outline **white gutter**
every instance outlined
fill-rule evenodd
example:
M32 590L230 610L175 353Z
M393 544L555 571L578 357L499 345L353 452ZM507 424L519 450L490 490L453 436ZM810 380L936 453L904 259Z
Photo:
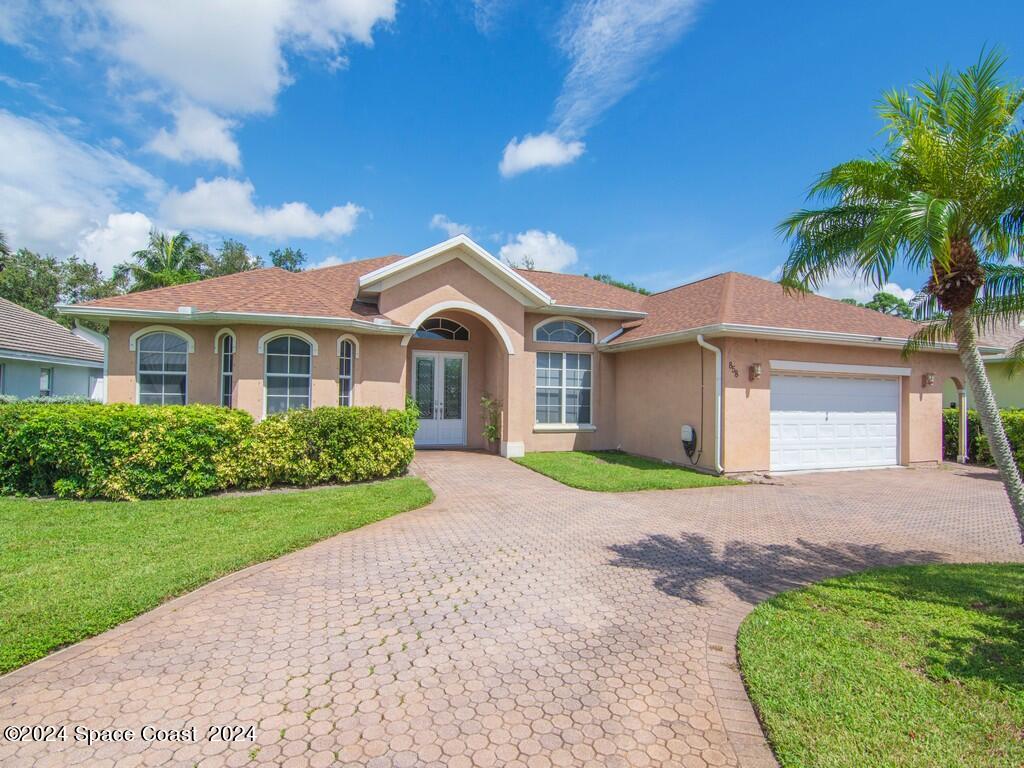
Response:
M557 304L558 303L530 310L532 312L555 315L560 314L602 318L613 318L642 319L648 316L647 312L632 310Z
M626 341L601 348L606 352L616 352L693 341L700 335L715 336L733 336L775 339L798 342L871 347L882 346L902 348L908 342L906 337L887 337L862 334L772 327L730 323L719 323ZM941 342L922 347L922 351L957 353L956 344L947 342ZM978 347L981 353L1001 352L1003 348L993 347Z
M695 339L702 348L712 351L715 355L715 370L716 374L715 395L715 468L719 474L723 473L722 458L722 368L722 358L721 349L705 341L703 334L698 334Z
M394 323L327 316L316 316L250 312L153 310L82 306L61 304L55 307L64 315L120 320L135 320L193 324L216 323L285 324L296 326L348 328L371 334L408 335L415 333L415 328Z
M0 358L13 360L46 363L57 365L64 365L80 367L97 368L104 367L101 361L82 358L65 357L58 355L32 353L6 349L0 349Z

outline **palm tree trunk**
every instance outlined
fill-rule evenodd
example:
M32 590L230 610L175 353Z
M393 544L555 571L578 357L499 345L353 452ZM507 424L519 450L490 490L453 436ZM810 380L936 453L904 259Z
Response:
M957 310L952 313L952 324L960 359L964 368L968 384L974 399L980 421L1012 507L1016 516L1022 544L1024 544L1024 484L1002 422L1000 414L978 349L973 323L967 310Z

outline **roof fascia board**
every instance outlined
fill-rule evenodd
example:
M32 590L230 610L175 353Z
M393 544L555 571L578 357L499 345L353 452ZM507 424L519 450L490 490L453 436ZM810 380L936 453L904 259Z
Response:
M577 306L573 305L553 304L533 310L540 314L561 315L574 315L578 316L616 319L620 318L639 319L647 317L648 313L641 311L610 308Z
M101 318L111 320L136 320L149 321L158 320L171 323L194 324L211 324L225 322L249 324L270 324L281 323L311 327L348 328L369 334L392 335L408 335L415 332L415 328L398 324L377 322L338 317L297 315L274 313L236 312L211 312L197 311L189 313L165 310L148 310L102 307L81 307L73 305L57 305L58 312L74 316Z
M907 338L796 329L724 323L719 323L686 330L670 332L640 339L607 345L600 344L604 351L612 351L638 349L697 340L696 335L713 336L763 337L796 342L873 347L881 346L901 348L906 345ZM922 349L922 351L956 353L956 344L943 342ZM980 347L983 352L994 348Z
M52 355L46 355L7 349L0 349L0 359L16 360L30 362L39 362L55 364L60 364L79 367L98 368L103 368L103 360L90 360L82 358L75 358Z
M433 267L448 262L452 257L438 259L453 251L457 257L468 253L475 259L463 261L506 289L524 303L545 306L553 302L549 295L509 267L505 265L464 234L457 236L363 275L359 279L359 288L368 292L382 290L416 276Z

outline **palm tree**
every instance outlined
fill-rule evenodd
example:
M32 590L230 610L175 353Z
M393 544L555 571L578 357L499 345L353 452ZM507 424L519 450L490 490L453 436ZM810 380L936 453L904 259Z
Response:
M790 289L813 290L836 274L849 272L881 288L897 265L930 274L917 307L918 319L928 321L903 350L906 355L941 340L954 339L981 421L1024 540L1024 488L977 346L977 332L1024 318L1024 269L1019 265L1024 255L1024 137L1017 122L1024 91L1003 81L999 74L1006 59L998 52L983 53L975 65L955 75L945 71L915 85L914 94L896 90L886 93L877 107L888 138L885 148L871 157L843 163L821 175L808 196L822 206L793 214L778 227L792 245L780 281Z
M195 248L189 236L184 231L171 235L153 230L150 234L147 247L132 254L133 261L117 265L114 270L115 278L130 277L132 281L131 292L191 282L198 280L202 277L199 270L202 257L200 249Z

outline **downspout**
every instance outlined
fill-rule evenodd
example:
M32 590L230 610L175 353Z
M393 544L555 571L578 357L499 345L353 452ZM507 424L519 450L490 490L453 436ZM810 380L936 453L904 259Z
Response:
M700 347L712 351L715 355L715 469L718 474L723 474L721 437L722 431L722 358L721 349L707 342L702 334L698 334L696 339Z

